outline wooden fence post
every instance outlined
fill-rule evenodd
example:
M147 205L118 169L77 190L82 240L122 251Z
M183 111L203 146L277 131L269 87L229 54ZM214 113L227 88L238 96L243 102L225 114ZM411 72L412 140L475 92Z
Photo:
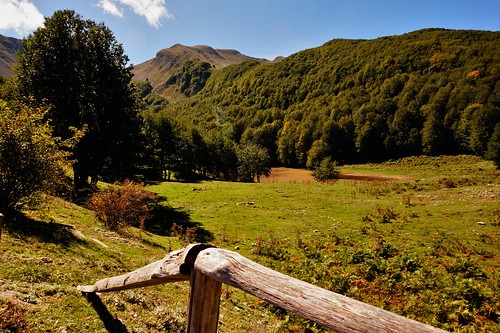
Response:
M187 326L186 333L216 333L218 321L221 290L221 283L211 278L197 270L193 269L191 273L189 301L188 309Z

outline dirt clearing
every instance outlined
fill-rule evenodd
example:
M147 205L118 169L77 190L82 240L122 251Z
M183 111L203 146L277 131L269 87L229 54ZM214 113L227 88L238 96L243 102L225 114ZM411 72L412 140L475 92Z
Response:
M292 182L305 183L314 183L315 181L310 170L304 169L297 169L280 167L278 168L272 168L271 173L269 177L261 177L261 182L266 183ZM381 181L404 180L410 180L411 178L405 176L397 175L365 174L367 173L346 173L340 175L340 179L368 181Z

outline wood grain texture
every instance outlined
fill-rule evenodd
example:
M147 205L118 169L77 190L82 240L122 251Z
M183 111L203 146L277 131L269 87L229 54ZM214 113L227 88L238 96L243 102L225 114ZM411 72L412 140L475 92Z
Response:
M103 279L96 282L95 284L86 286L78 286L77 289L83 292L89 293L94 292L106 292L122 290L142 287L167 283L181 281L185 281L189 280L192 266L199 252L211 246L206 244L193 244L183 249L169 253L166 257L134 271L118 276Z
M361 302L315 286L264 267L234 252L222 249L210 248L200 252L194 264L194 269L218 281L243 290L251 294L317 323L334 330L339 333L370 332L410 332L444 332L444 331Z
M193 270L191 274L187 326L186 333L216 333L218 324L219 310L221 290L221 283L205 275L199 271Z

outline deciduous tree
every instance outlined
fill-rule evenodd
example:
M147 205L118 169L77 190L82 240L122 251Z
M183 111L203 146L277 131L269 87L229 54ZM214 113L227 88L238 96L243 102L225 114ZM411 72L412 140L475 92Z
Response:
M123 179L131 174L137 145L140 123L135 95L130 84L132 76L127 57L111 31L103 24L97 24L90 20L85 20L71 9L54 12L52 17L46 19L44 25L23 41L23 51L20 55L17 70L20 96L32 96L38 101L45 99L53 106L48 115L54 127L54 134L64 139L72 135L72 128L84 130L85 134L72 151L75 163L73 165L75 188L80 189L95 184L100 176L108 180Z
M494 131L488 143L488 150L486 156L486 157L494 162L498 170L499 168L500 170L500 122L498 122L494 128Z
M265 149L257 145L250 143L244 145L239 149L237 153L238 157L238 169L239 175L241 180L246 181L253 181L256 179L259 183L261 175L266 175L266 176L270 174L269 159L269 155Z

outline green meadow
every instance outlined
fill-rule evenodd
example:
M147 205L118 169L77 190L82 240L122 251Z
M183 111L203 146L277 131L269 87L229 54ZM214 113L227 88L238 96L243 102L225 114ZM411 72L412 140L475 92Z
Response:
M0 332L106 332L104 325L90 305L74 287L83 284L91 284L99 279L133 270L163 257L167 252L181 248L190 242L206 242L238 252L266 266L322 287L450 331L465 332L500 331L500 174L491 163L471 156L409 158L378 164L353 165L341 167L341 173L405 176L399 180L383 181L340 180L329 183L291 181L276 183L243 183L216 181L203 181L195 183L167 182L148 184L145 188L160 195L160 204L143 232L132 227L120 233L110 232L97 222L90 210L59 199L51 199L47 204L12 219L4 226L0 243ZM184 332L188 286L186 282L169 285L104 294L100 297L114 318L129 332ZM318 332L324 329L237 290L223 286L219 332Z
M257 237L267 237L270 232L278 237L293 238L298 233L307 235L335 233L362 242L370 242L366 230L371 234L381 232L389 241L423 251L432 237L441 233L492 251L496 248L479 240L485 237L497 237L498 229L494 222L499 205L498 173L490 163L470 157L475 162L459 164L459 157L428 162L422 167L411 161L378 165L346 166L341 171L390 175L403 175L411 179L400 181L368 181L342 180L332 183L297 182L267 183L242 183L209 181L197 183L164 183L149 186L148 189L160 195L169 207L189 217L189 222L209 232L218 241L224 239L231 245L238 245L244 254L251 254L251 245ZM384 213L396 216L386 223L376 223L383 218ZM367 222L370 218L376 221Z

